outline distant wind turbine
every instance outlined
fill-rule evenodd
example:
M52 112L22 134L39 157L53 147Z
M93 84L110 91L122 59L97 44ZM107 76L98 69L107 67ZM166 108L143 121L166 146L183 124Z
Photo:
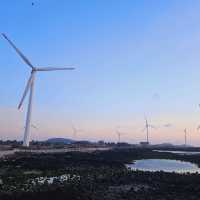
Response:
M153 125L149 124L147 119L145 116L145 128L142 130L145 131L146 129L146 140L148 144L149 142L149 128L151 128L155 129L155 127Z
M116 133L118 137L118 143L122 142L121 141L121 132L117 130L116 129Z
M31 123L30 128L32 131L32 136L33 134L32 138L35 138L36 136L35 132L39 130L39 128L32 124ZM22 130L25 130L25 126L24 129ZM37 135L38 137L38 134Z
M37 128L36 126L32 124L31 127L37 130L38 130L38 126Z
M30 127L36 130L38 130L38 127L34 126L36 125L31 124ZM25 129L25 126L22 128Z
M118 139L118 143L122 142L121 141L121 135L124 134L124 133L119 130L120 126L118 126L116 130L116 132Z
M184 134L185 146L187 145L187 129L185 127L184 132Z
M31 120L32 108L32 104L34 88L34 84L36 73L37 72L53 71L58 70L71 70L75 69L72 67L68 67L60 68L62 67L56 68L52 67L40 68L34 66L22 53L7 36L3 33L2 34L2 35L15 50L17 53L22 59L31 69L31 74L26 86L21 100L19 104L18 109L20 109L26 96L28 92L29 91L30 91L29 96L29 100L27 113L26 118L25 129L23 142L23 146L28 147L29 145L30 132Z
M77 129L73 124L72 126L74 139L76 139L77 135L78 132L82 132L84 130L80 129Z

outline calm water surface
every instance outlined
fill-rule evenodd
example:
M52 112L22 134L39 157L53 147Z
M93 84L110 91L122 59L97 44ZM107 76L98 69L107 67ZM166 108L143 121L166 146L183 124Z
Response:
M163 152L176 154L183 155L200 155L200 152L194 151L174 151L160 150L152 150L158 152Z
M198 166L189 162L185 162L176 160L160 159L144 159L142 160L137 160L132 164L128 164L126 165L127 167L132 169L133 170L152 171L152 172L159 171L171 172L184 173L200 173L200 168L198 168Z

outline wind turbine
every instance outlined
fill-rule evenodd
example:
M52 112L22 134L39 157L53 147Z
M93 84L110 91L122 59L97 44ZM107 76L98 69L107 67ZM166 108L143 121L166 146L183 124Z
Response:
M121 141L121 132L117 130L116 129L116 133L118 137L118 143L122 142Z
M185 145L186 148L187 142L187 129L185 127L184 131L184 135Z
M146 142L149 143L149 128L154 128L155 130L155 127L153 125L149 124L147 119L145 116L145 128L142 130L145 131L146 129Z
M119 130L120 126L118 126L116 130L116 133L118 137L118 143L122 142L121 141L121 134L125 134L120 131Z
M78 129L73 125L72 124L73 133L75 140L78 132L82 132L83 130L82 129Z
M15 50L17 53L22 59L31 69L31 74L29 78L26 86L21 100L18 106L18 109L20 109L27 94L29 91L29 100L27 113L26 118L25 129L24 133L23 146L27 147L29 146L30 130L31 123L32 105L34 88L34 84L36 73L37 72L53 71L58 70L72 70L75 68L71 67L62 67L57 68L51 67L42 68L44 67L39 68L34 66L14 44L3 32L2 35Z
M38 126L37 128L36 126L32 124L31 127L37 130L38 130Z

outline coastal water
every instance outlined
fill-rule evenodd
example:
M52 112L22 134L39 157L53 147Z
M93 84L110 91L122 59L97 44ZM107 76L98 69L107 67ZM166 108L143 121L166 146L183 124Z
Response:
M161 152L166 153L170 153L182 155L200 155L200 152L196 151L175 151L161 150L152 150L156 152L159 152L163 153Z
M133 164L128 164L126 165L127 167L132 169L133 170L152 171L152 172L161 171L167 172L186 173L200 173L200 168L196 165L192 163L188 162L179 161L179 160L160 159L159 159L143 159L141 160L137 160L132 163Z

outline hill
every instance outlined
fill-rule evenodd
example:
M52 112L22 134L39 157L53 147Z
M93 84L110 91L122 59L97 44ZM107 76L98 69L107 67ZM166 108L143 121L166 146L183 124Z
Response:
M45 142L56 144L54 143L66 144L70 144L76 142L74 140L65 138L50 138Z

